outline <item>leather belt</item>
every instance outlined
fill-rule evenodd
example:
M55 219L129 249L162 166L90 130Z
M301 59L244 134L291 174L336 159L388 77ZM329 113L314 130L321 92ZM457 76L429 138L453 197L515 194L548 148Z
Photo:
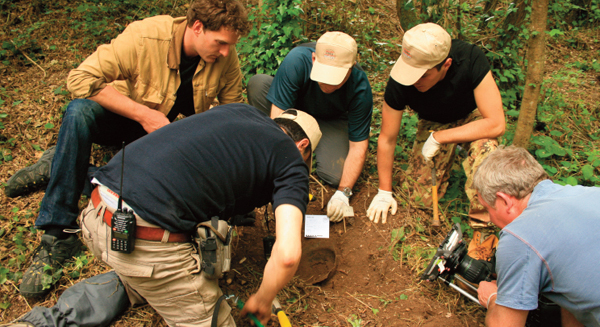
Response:
M156 241L160 242L163 238L165 233L169 233L168 231L162 228L147 227L136 225L135 237L139 239L151 241ZM170 233L169 237L167 242L176 242L180 243L187 242L191 241L191 237L189 233ZM99 206L102 200L97 187L92 191L91 200L95 208ZM112 215L113 213L105 209L103 217L104 222L109 226L112 227L111 222Z

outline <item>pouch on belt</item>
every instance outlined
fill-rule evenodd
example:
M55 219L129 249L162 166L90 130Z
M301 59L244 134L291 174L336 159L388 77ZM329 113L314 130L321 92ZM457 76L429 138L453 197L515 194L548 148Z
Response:
M216 216L209 221L201 223L197 226L197 234L195 237L195 241L199 248L202 259L201 265L203 275L209 279L218 279L222 277L224 273L230 271L231 259L230 239L231 231L226 221L221 220Z

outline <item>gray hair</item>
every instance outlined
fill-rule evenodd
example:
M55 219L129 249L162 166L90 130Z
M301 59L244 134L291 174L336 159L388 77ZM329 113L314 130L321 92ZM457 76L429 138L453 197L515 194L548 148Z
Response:
M501 146L487 156L474 174L473 188L478 191L483 201L495 209L496 193L501 192L513 196L518 199L522 199L532 192L534 188L539 182L548 178L547 174L543 168L529 152L525 149L514 146Z

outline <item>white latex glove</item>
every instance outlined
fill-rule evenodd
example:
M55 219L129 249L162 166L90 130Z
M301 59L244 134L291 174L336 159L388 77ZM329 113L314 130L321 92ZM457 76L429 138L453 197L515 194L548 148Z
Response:
M431 161L433 158L439 151L441 144L437 141L435 139L432 132L427 140L423 146L422 150L422 154L426 161Z
M343 192L339 190L337 190L328 203L327 208L327 215L331 222L338 222L342 220L344 216L344 212L346 211L346 207L349 207L349 200Z
M391 191L386 191L379 189L378 193L373 199L367 211L367 215L371 221L378 224L380 216L384 225L387 220L387 215L391 206L391 213L392 215L396 214L397 210L397 201L394 199Z

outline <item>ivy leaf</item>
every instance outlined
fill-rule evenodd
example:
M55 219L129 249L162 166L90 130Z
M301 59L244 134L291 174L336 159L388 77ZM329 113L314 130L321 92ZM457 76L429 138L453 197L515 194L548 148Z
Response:
M565 180L567 184L574 186L578 185L578 182L576 178L572 176L569 177Z
M558 170L554 167L546 165L543 165L543 167L549 175L553 175L556 174Z
M545 149L537 149L535 153L537 157L542 158L547 158L551 156L553 154Z
M517 117L519 116L519 112L520 111L512 109L514 110L510 110L506 112L507 115L513 117Z
M589 164L587 164L583 166L581 171L584 179L589 181L594 175L594 168Z
M564 148L557 144L553 144L550 146L546 148L554 154L560 156L565 156L566 154L566 152Z
M552 36L550 37L555 37L557 35L561 36L565 34L560 30L556 29L552 29L551 31L547 31L548 35Z

